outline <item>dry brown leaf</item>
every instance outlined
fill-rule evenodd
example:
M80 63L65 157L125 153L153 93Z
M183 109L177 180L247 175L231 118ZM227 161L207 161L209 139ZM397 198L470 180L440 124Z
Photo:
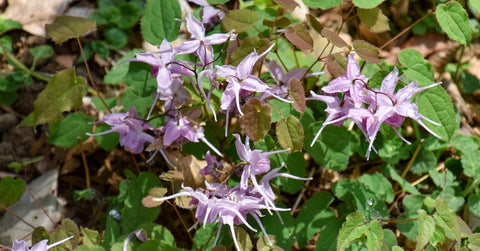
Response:
M200 174L200 170L207 166L206 161L197 159L192 155L184 155L178 151L170 150L165 149L165 154L168 158L171 163L177 168L177 170L183 174L185 186L189 186L195 189L199 187L204 187L205 176Z
M52 23L55 17L62 15L73 0L33 0L8 0L8 5L2 17L5 19L13 19L23 24L23 29L31 34L44 37L46 36L45 28L45 24Z

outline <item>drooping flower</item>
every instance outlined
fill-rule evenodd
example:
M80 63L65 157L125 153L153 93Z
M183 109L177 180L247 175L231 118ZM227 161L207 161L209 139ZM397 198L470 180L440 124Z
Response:
M147 142L151 143L154 142L154 137L144 132L144 130L151 130L154 128L145 121L137 116L137 111L133 105L127 112L123 113L116 113L108 114L100 121L95 123L104 123L113 127L109 130L98 133L86 133L90 136L95 136L104 135L109 133L116 132L120 134L119 142L127 150L135 154L141 153L144 148L144 144Z
M346 75L338 77L329 82L329 84L323 87L322 91L329 94L342 93L352 99L353 103L356 108L360 108L363 103L363 98L365 94L367 86L366 84L368 80L360 71L360 68L357 62L354 58L354 53L348 55L348 62L346 71Z
M213 61L214 52L213 51L212 45L224 43L228 40L232 41L236 39L236 34L213 34L209 36L205 36L205 29L202 23L195 18L192 14L186 12L186 17L185 15L187 29L192 35L191 39L183 43L174 49L177 54L186 54L193 53L198 56L203 66L211 65Z
M202 127L190 121L185 117L181 115L179 115L170 119L163 128L163 146L170 146L174 142L179 142L181 143L185 140L192 142L199 142L199 140L203 141L207 145L220 156L223 156L221 152L212 145L205 137Z
M221 161L217 160L218 159L214 156L210 154L210 151L207 151L205 158L206 162L207 162L207 166L200 170L200 174L205 175L211 175L216 180L217 180L221 177L222 173L218 171L224 170L223 169L223 165Z
M218 76L227 79L228 84L221 98L221 109L228 112L230 107L235 100L239 114L244 115L240 108L240 94L248 95L252 92L262 93L268 90L270 87L256 76L251 73L256 62L270 51L274 45L272 45L266 51L259 55L255 51L246 56L236 67L228 65L216 66Z

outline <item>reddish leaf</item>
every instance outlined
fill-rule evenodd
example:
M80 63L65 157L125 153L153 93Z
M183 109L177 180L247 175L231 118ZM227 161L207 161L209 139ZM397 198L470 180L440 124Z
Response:
M328 72L334 76L335 77L346 75L346 71L347 63L348 61L346 56L337 53L336 54L332 54L327 57L325 61L326 63Z
M297 112L303 113L305 110L306 105L305 100L305 92L302 85L300 81L294 78L293 78L289 81L288 86L289 94L294 102L293 106Z
M289 41L293 44L298 48L304 50L312 50L313 48L313 39L310 35L308 31L303 24L299 23L294 23L292 26L288 27L285 31L285 35Z
M360 58L366 61L367 62L377 64L382 63L379 59L379 53L378 49L374 46L364 41L360 40L357 40L353 42L353 47Z
M330 30L326 29L324 29L321 31L321 35L326 38L334 45L341 48L344 47L348 46L348 44L339 36L334 32Z
M275 0L273 1L280 5L284 9L286 13L291 13L298 5L299 4L292 0Z
M264 105L256 98L251 98L242 108L242 112L245 114L240 119L241 126L249 138L255 141L261 141L270 128L271 120L271 111L269 105Z

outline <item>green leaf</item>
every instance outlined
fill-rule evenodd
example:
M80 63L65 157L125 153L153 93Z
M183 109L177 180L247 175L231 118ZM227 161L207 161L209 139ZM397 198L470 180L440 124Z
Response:
M405 74L410 81L418 81L419 87L423 87L432 84L434 81L434 71L432 65L428 61L423 58L422 54L414 49L404 49L398 54L398 59L401 64L406 67Z
M412 173L417 174L421 174L426 173L430 170L435 168L437 164L437 159L435 155L432 151L427 150L425 147L421 147L421 148L417 156L412 164L410 169Z
M32 54L34 58L34 61L36 61L39 59L44 59L48 58L52 56L54 52L51 46L47 45L43 45L39 46L32 48L29 49L30 54Z
M4 46L0 46L0 54L4 54L4 48L8 51L6 52L12 52L12 40L10 36L7 35L0 37L0 44Z
M361 59L365 60L367 62L377 64L382 63L379 59L379 50L374 46L365 41L359 40L355 40L352 45L355 51Z
M158 187L161 186L160 181L156 175L152 173L142 172L139 176L132 181L129 186L125 198L124 202L124 206L121 212L122 221L120 223L124 232L129 233L135 230L137 230L140 225L146 223L150 223L154 221L158 215L160 211L160 207L156 207L150 208L144 207L142 203L142 199L147 196L150 189L154 187Z
M435 212L434 217L438 222L438 224L444 228L446 230L451 231L449 232L453 234L453 236L459 244L461 242L461 238L460 231L456 218L455 212L453 212L445 201L438 199L435 201L435 205L436 213Z
M83 236L83 245L87 246L87 247L91 248L98 245L101 245L102 241L101 242L101 237L98 231L82 227L80 227L80 230Z
M314 236L316 232L319 232L326 224L335 219L335 212L328 206L333 202L334 198L330 193L326 192L320 192L311 197L301 208L302 209L299 214L296 220L296 227L295 232L299 248L302 248L306 243L306 242Z
M156 93L157 87L157 80L151 76L151 72L152 66L145 63L137 62L130 62L128 73L126 75L124 80L131 90L133 92L139 96L143 97L147 97L152 95L152 94Z
M304 50L312 50L313 48L313 39L308 31L304 25L300 23L294 23L294 24L286 28L285 33L286 38L294 45L298 48Z
M360 8L367 9L375 8L376 7L384 1L385 0L353 0L353 4L356 6Z
M224 4L228 2L230 0L207 0L208 3L212 5L220 4Z
M468 248L471 250L480 250L480 233L475 233L468 237Z
M277 214L267 214L261 219L267 233L276 236L277 245L285 250L290 250L295 240L292 237L294 233L294 227L295 227L293 218L290 212L283 211L279 213L283 221L283 224L280 222ZM286 207L283 205L277 205L277 207Z
M129 87L123 94L121 98L121 101L124 108L130 108L131 106L135 106L139 117L146 118L149 109L154 101L155 97L153 96L142 97L135 94Z
M462 134L457 134L450 142L450 144L454 146L455 148L463 153L469 153L467 152L478 150L479 146L479 145L475 139L471 136L467 136Z
M34 109L33 116L34 126L44 123L55 121L62 117L62 112L78 108L83 104L82 98L85 94L86 79L80 77L76 77L74 67L61 71L54 75L54 76L47 86L39 95L34 104Z
M302 0L304 4L313 9L317 9L319 8L325 10L336 6L341 4L342 2L342 0Z
M350 141L351 143L350 133L345 127L337 127L329 125L324 129L317 140L311 148L310 145L315 135L322 125L318 123L308 127L306 135L306 150L319 165L338 171L345 169L347 166L351 148Z
M375 32L384 32L390 30L389 23L389 19L383 14L382 10L378 8L366 9L359 8L358 10L357 8L357 13L362 23L366 25L370 31Z
M271 113L269 105L263 105L257 98L253 98L248 100L246 104L242 107L242 111L244 114L240 119L241 126L249 138L255 141L262 140L270 128L271 120Z
M287 154L286 165L289 174L299 177L305 177L305 172L306 162L304 158L303 152L294 152L296 153ZM285 191L291 194L295 194L300 191L305 181L286 178L279 178L279 184L275 183L280 190Z
M435 228L435 223L432 216L427 215L427 214L424 210L420 209L417 212L419 216L417 222L418 228L417 232L417 236L416 251L421 250L428 244L430 240L433 236Z
M104 30L104 34L107 43L116 49L120 49L124 47L128 42L129 37L128 31L122 30L116 27L111 27Z
M22 28L22 24L12 19L4 19L0 17L0 36L9 31L15 29L20 29Z
M336 250L337 240L338 234L343 223L345 219L343 218L338 218L340 219L333 220L329 222L321 232L317 240L316 247L315 251L331 251Z
M476 178L480 178L480 165L479 167L480 159L480 151L476 149L475 150L464 152L461 158L461 162L463 169L464 174L469 177Z
M443 140L448 141L455 135L456 129L456 124L455 115L453 110L453 106L450 98L443 88L439 86L432 88L428 89L419 94L416 104L418 105L420 114L429 119L441 124L441 126L434 125L427 121L423 121L429 128L443 139Z
M83 35L88 32L96 31L96 26L95 22L86 18L81 17L77 17L64 15L65 16L59 16L55 19L53 23L46 25L47 36L51 38L55 42L58 44L61 44L67 40L72 38L79 37Z
M392 179L399 183L403 190L412 194L414 194L419 195L420 193L417 189L408 182L401 177L396 171L395 168L391 167L389 168L390 172L390 175Z
M455 40L460 43L465 44L469 44L472 38L472 32L469 25L469 21L467 13L460 3L454 1L447 4L440 4L437 6L435 14L438 22L441 27L447 34L451 39Z
M388 229L383 229L383 234L384 242L387 248L387 250L391 250L393 246L397 244L396 236L392 230ZM382 250L384 250L383 248Z
M343 224L338 235L337 244L337 251L342 251L347 249L353 241L359 238L364 234L365 230L364 220L365 218L363 212L357 212L347 216L346 220Z
M139 229L144 229L147 234L147 237L151 240L160 240L173 247L175 246L175 239L168 229L160 225L150 222L139 226Z
M480 80L474 75L470 73L466 72L461 72L460 77L460 81L462 89L465 93L472 93L479 89L480 87Z
M140 53L141 51L142 50L135 49L131 51L130 51L124 56L119 59L115 65L104 77L104 82L108 84L117 84L122 82L127 74L129 70L129 68L130 62L126 62L124 63L125 60L135 57L135 53Z
M0 181L0 202L3 206L7 207L13 204L18 201L24 192L26 187L25 181L21 179L14 179L8 176L3 178Z
M363 175L359 177L358 181L363 184L371 191L375 192L382 200L387 202L389 203L393 202L394 197L393 193L392 184L380 173L377 172L373 174L363 174Z
M78 137L84 142L89 136L85 134L92 131L93 125L88 123L95 121L91 117L84 114L84 113L78 112L71 114L62 121L60 123L58 127L48 139L48 142L57 146L70 147L79 144Z
M366 229L365 233L367 238L367 242L366 244L368 248L369 251L373 251L380 250L383 245L383 232L382 227L379 221L374 220L370 222L370 227Z
M95 136L95 139L102 148L106 151L110 151L112 150L118 145L119 141L119 133L113 132L114 133L110 133L103 135ZM98 133L106 131L111 129L111 126L110 126L106 124L101 124L96 127L96 129L95 133Z
M468 197L467 201L468 209L471 210L469 211L475 215L475 216L480 217L480 196L479 196L476 194L470 194Z
M249 30L257 20L258 19L258 15L255 11L247 9L240 9L238 10L228 11L224 18L223 17L222 24L223 26L226 31L230 31L235 30L236 33L241 33Z
M277 134L278 140L284 149L290 148L291 152L301 151L303 146L303 130L302 126L300 122L295 116L289 115L286 119L282 118L277 124Z
M150 43L156 45L160 45L164 39L171 41L175 40L178 36L181 23L175 19L182 19L182 12L178 0L147 0L147 2L144 15L141 20L141 29L143 37Z

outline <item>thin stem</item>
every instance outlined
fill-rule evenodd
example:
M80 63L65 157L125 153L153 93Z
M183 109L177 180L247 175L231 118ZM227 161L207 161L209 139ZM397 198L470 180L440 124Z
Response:
M79 143L79 145L81 152L82 159L85 171L86 185L86 186L88 190L91 186L90 179L90 175L87 161L83 147L83 143L80 137L77 137L77 139Z
M461 47L459 58L457 65L457 66L454 77L455 83L459 83L459 75L461 64L461 60L463 56L465 48L464 44L463 46L462 44Z
M52 79L49 77L44 76L28 68L20 61L7 51L3 44L0 44L0 46L2 49L7 59L17 67L26 72L28 75L43 81L48 82Z
M474 189L478 188L478 187L480 184L480 180L477 178L475 178L473 182L467 187L463 193L464 197L465 197L471 193Z
M34 200L37 205L48 218L52 223L54 226L56 223L50 216L46 211L39 201L36 198L28 187L27 185L25 188L25 189L30 195L33 200Z
M7 207L1 203L0 202L0 207L1 207L11 214L15 217L20 220L33 229L36 229L34 228L36 227L31 224L27 222L19 216L12 211Z
M109 112L109 113L113 113L112 112L109 106L108 106L103 98L99 92L96 85L95 84L92 77L87 61L84 53L83 48L80 41L79 37L76 37L76 39L78 43L83 60L86 67L89 79L92 86L96 92L97 95L100 99Z
M417 156L423 144L424 140L425 139L421 139L420 142L417 147L414 153L408 163L406 167L401 176L402 178L406 178L405 177L413 163Z
M167 200L167 204L168 202L174 209L177 215L185 229L187 233L187 234L192 242L193 245L196 251L200 251L199 250L196 245L192 236L188 230L188 228L185 223L177 208L174 201L174 203L173 203Z
M401 32L393 38L391 39L379 48L381 50L383 49L391 43L396 40L401 36L406 33L406 32L410 30L417 24L427 17L431 15L435 10L434 8L433 10L431 10L424 16L418 20Z

